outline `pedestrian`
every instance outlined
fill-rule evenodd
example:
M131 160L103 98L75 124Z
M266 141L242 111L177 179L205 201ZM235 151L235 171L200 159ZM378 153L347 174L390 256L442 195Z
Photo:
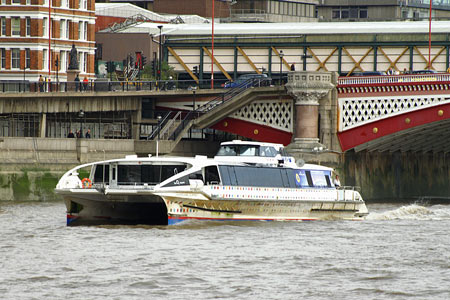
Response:
M290 69L291 71L295 71L295 62L291 64Z
M340 187L341 185L339 178L338 174L337 176L336 174L334 181L335 188L336 187Z
M77 75L74 81L75 81L75 85L76 91L77 93L80 89L81 92L80 84L80 81L78 73Z
M88 129L85 135L85 138L91 138L90 131L90 129Z
M67 138L74 138L75 137L74 134L70 128L69 130L69 134L68 132Z
M82 136L82 134L81 130L77 130L76 132L76 136L77 138L81 138Z
M42 75L40 75L39 80L39 91L42 92L44 91L44 77L43 79Z
M84 91L87 91L88 85L88 81L87 77L84 77L83 81L83 85Z

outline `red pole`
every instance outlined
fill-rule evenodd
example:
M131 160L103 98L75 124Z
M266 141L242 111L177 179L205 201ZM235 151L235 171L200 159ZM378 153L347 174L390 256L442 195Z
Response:
M51 22L52 24L51 17L51 1L53 0L48 0L49 2L49 11L48 9L49 19L48 30L49 30L48 34L49 36L48 40L49 44L48 51L48 66L49 72L48 70L49 79L50 81L51 71Z
M211 71L211 89L213 89L214 83L214 14L215 6L214 4L215 0L212 0L212 54Z
M430 0L430 6L429 11L430 9L429 16L429 52L428 65L428 69L431 70L431 31L432 13L432 0Z

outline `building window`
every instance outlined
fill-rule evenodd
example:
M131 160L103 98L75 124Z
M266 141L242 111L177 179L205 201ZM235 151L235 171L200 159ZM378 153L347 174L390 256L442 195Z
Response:
M82 7L82 0L78 0L78 9L81 9Z
M85 22L84 25L84 40L87 40L88 32L88 22Z
M26 0L26 5L30 5L31 4L31 0Z
M31 59L30 50L31 49L27 48L25 50L25 68L29 68L30 70L31 66Z
M83 9L87 9L87 0L83 0Z
M43 35L41 35L45 37L47 36L48 20L45 16L43 19Z
M368 18L368 8L366 7L360 7L359 13L359 17L360 19L364 19Z
M69 34L70 32L69 27L70 23L69 25L69 20L66 20L65 24L66 23L65 38L68 39L69 39Z
M19 0L12 0L12 4L20 4L21 1Z
M20 36L20 17L13 17L12 19L11 17L11 21L12 35L15 36Z
M86 72L88 72L88 67L87 69L88 63L88 53L84 53L84 68L83 66L84 72L88 73Z
M26 36L30 36L31 34L31 19L30 17L26 17Z
M60 39L65 38L65 22L67 22L63 19L61 19L60 22Z
M43 52L43 65L42 69L45 70L47 69L48 65L48 54L47 49L44 49Z
M5 17L1 17L1 34L2 36L6 36L6 19Z
M66 8L67 7L68 1L66 0L61 0L61 7Z
M82 34L83 30L82 32L83 22L80 21L78 24L78 40L82 40L82 36L83 38Z
M0 67L0 68L5 69L6 67L6 50L2 48L1 50L0 48L1 52Z
M20 49L17 49L15 48L11 50L11 68L14 69L19 69L20 67Z
M66 53L65 51L61 51L60 54L60 65L61 71L65 71L66 69Z

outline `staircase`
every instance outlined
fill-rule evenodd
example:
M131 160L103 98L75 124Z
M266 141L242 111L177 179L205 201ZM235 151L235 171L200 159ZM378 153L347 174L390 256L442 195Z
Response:
M159 139L160 143L166 143L166 149L172 151L181 139L188 131L191 127L202 129L209 127L224 118L248 104L262 94L267 95L277 95L285 91L284 86L269 86L270 81L266 79L251 79L237 87L230 89L225 93L220 95L214 99L192 111L185 114L185 116L180 112L170 117L167 115L163 118L157 130L161 129L159 132ZM154 139L158 134L158 132L152 132L148 139Z

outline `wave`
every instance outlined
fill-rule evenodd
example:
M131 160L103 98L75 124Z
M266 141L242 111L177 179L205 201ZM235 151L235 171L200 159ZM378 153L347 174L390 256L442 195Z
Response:
M446 220L450 219L450 206L443 205L439 205L427 207L421 205L415 204L411 204L409 205L403 206L396 209L382 212L372 212L367 216L366 220L397 220L401 219L408 220Z

